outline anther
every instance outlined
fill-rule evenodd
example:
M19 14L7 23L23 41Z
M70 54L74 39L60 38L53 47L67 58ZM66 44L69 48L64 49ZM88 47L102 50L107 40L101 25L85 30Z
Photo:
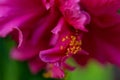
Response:
M62 42L63 42L67 39L64 38L62 38Z
M64 47L62 46L60 46L60 50L63 50Z
M66 36L66 40L67 39L70 37Z

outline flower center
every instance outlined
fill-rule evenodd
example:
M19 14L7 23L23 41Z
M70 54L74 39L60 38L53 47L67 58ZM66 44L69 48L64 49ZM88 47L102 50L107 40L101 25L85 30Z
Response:
M64 43L69 42L67 44L63 45L60 46L60 50L61 50L65 49L66 51L66 55L68 56L70 54L74 54L78 53L81 49L82 42L79 35L77 35L78 33L77 31L75 35L68 35L64 37L63 37L61 41L63 42L61 43ZM66 46L66 47L65 48L65 46Z
M77 38L79 36L76 36L72 35L71 37L70 35L71 42L70 40L69 47L68 46L67 50L66 54L68 55L69 53L72 54L70 53L75 54L82 49L80 48L82 47L80 47L82 43L80 39L79 41Z

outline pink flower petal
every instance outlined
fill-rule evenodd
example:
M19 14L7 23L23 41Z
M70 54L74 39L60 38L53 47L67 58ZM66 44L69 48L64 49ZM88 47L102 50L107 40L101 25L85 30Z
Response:
M53 66L52 71L52 77L55 78L63 78L64 77L64 73L59 67L55 66Z
M51 49L40 51L40 54L39 55L41 59L45 62L56 62L60 60L64 55L65 54L61 54L64 52L60 51L60 48L58 47L56 47Z

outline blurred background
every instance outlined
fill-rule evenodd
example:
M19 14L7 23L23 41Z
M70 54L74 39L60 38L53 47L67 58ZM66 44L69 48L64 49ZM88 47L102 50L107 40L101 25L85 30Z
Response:
M12 46L14 46L14 42L8 37L9 38L1 39L0 40L0 80L59 80L57 79L52 79L44 78L43 76L43 72L42 70L39 74L35 75L32 75L29 70L27 64L25 62L21 62L17 61L11 59L9 55L9 52ZM118 68L114 67L113 66L108 64L106 67L101 66L100 64L94 61L90 61L90 63L88 64L86 68L80 68L80 67L76 69L77 70L71 72L67 71L66 74L67 76L63 79L61 80L120 80L119 78L120 72Z

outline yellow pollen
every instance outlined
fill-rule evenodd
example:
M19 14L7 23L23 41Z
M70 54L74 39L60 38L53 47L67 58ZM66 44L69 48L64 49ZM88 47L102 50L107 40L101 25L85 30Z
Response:
M80 43L77 41L76 40L75 45L78 45Z
M71 41L70 44L70 46L73 46L74 45L74 41Z
M70 52L70 50L71 49L67 48L67 51Z
M71 36L72 39L74 36Z
M62 42L63 42L67 39L64 38L62 38Z
M62 46L60 46L60 50L63 50L65 48Z
M79 41L77 38L77 36L72 36L74 35L70 36L71 40L69 44L69 47L67 49L67 54L66 52L67 56L69 53L75 54L82 49L80 47L82 43L80 39Z
M70 53L73 53L74 49L72 48L70 48Z
M76 50L72 53L75 54L80 50Z
M69 52L64 53L68 56Z
M65 56L69 56L69 52L70 54L74 54L79 53L77 52L81 50L81 47L82 41L78 39L80 39L79 36L75 35L70 35L72 36L66 36L62 38L62 42L64 42L66 40L70 39L69 46L68 44L67 50L65 54L67 55ZM64 48L65 47L61 45L60 48L60 50L63 50ZM78 32L76 29L76 34Z
M76 37L73 36L72 39L73 41L76 40Z
M80 39L79 45L82 45L82 41Z
M75 48L77 49L77 50L81 48L79 46Z
M66 40L67 39L70 37L66 36Z
M81 41L77 41L76 40L75 45L81 45L83 43Z
M82 48L78 49L81 50L82 50Z
M72 50L75 50L76 47L74 46L73 45Z

